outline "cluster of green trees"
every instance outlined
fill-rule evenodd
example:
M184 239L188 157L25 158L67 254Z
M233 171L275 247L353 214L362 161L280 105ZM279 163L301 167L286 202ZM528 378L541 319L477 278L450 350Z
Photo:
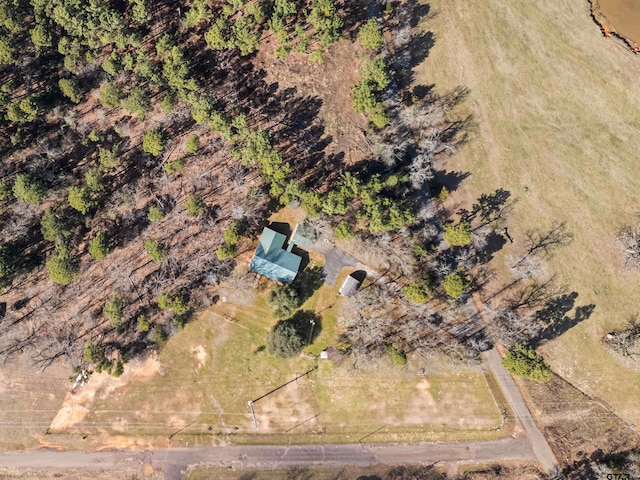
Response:
M308 54L311 61L322 62L324 58L324 48L339 40L343 22L338 13L334 0L312 0L310 10L298 8L295 2L288 0L275 0L272 5L270 18L265 22L268 15L266 5L260 2L250 2L246 3L242 0L228 0L217 15L216 20L204 35L207 45L216 50L238 49L241 55L248 55L258 50L264 29L268 27L278 40L275 58L282 59L294 49L300 53L308 53L314 36L321 45ZM197 24L212 17L211 11L195 3L185 17L189 26ZM190 15L194 9L198 12Z
M504 358L502 359L502 363L507 370L512 374L536 381L545 382L551 380L553 374L550 368L545 362L542 356L537 354L532 346L523 344L516 344L513 349L507 351Z
M373 234L398 229L414 222L416 218L410 203L400 201L401 193L407 182L407 178L399 177L395 174L388 174L385 178L380 174L371 175L369 179L364 181L346 171L339 182L325 194L314 192L306 188L299 182L293 180L288 183L281 198L282 204L288 204L293 199L299 199L303 208L312 216L322 213L329 215L349 215L367 222L369 231ZM339 225L339 231L343 238L352 237L354 232L349 224L344 219Z
M379 95L391 82L391 76L384 56L375 56L370 54L370 58L364 61L360 71L362 79L352 87L354 99L354 108L356 112L365 114L371 123L380 129L390 123ZM360 28L357 37L359 42L367 49L375 53L384 45L384 38L376 19L371 19Z

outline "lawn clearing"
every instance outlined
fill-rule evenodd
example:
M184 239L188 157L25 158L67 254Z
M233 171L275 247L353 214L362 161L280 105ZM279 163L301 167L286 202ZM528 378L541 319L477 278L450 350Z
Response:
M336 311L340 301L336 291L348 272L346 268L333 287L323 285L300 307L323 315L316 340L294 359L277 359L265 350L266 333L276 322L265 300L266 290L262 289L252 305L246 306L223 302L201 313L177 335L172 337L155 360L145 360L149 366L128 364L121 379L96 374L92 379L93 393L79 408L83 414L62 433L75 433L100 438L104 436L134 436L159 445L195 445L232 443L305 443L455 440L495 438L509 433L501 427L502 413L482 372L463 370L459 373L419 376L410 368L395 367L389 359L383 359L375 369L354 373L347 361L338 367L332 360L318 360L319 352L336 343L337 331ZM258 429L257 433L247 403L252 399Z
M639 210L640 177L637 173L640 121L640 61L617 42L603 37L589 16L587 2L558 1L545 3L466 0L447 1L435 0L429 3L433 17L422 19L421 28L433 31L436 41L427 58L414 72L415 85L434 85L441 94L463 84L471 93L454 114L462 117L473 112L477 126L468 144L446 162L447 171L471 172L471 176L449 197L448 208L469 207L481 193L489 193L503 187L519 200L507 221L514 243L506 246L492 265L507 283L504 255L520 253L527 229L548 227L554 220L565 221L575 240L550 260L550 270L559 273L559 281L578 293L577 305L596 304L592 316L541 349L554 371L591 396L603 399L628 423L639 424L640 375L620 365L601 346L601 337L639 311L635 295L640 289L640 272L623 272L615 234L623 226L635 220Z

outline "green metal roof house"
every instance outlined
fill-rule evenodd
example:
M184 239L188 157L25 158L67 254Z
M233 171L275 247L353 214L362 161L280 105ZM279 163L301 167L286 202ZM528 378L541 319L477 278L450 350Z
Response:
M291 283L295 278L298 272L302 258L290 251L293 247L293 241L289 246L288 250L284 250L283 246L286 239L285 235L277 232L267 227L265 227L259 241L258 247L249 267L252 271L282 283Z

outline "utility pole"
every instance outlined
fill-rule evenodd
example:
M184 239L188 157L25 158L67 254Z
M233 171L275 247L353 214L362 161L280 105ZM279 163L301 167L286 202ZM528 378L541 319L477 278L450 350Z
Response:
M248 405L250 409L252 415L254 426L256 431L258 431L258 426L256 417L254 411L253 406L254 402L250 400L249 402L248 400Z

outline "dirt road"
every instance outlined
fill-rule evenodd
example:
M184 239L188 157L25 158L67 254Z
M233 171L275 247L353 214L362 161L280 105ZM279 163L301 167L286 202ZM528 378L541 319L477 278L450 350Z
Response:
M516 417L523 426L530 440L537 459L547 473L551 478L555 477L559 471L558 463L545 438L537 426L521 394L511 376L503 366L501 362L501 358L495 348L484 353L488 365L499 383L504 394L508 402Z
M202 463L237 468L272 468L292 466L311 466L320 464L366 466L381 464L393 465L402 464L467 464L497 462L513 460L535 461L535 455L526 437L520 437L478 442L408 444L404 445L359 445L252 446L203 447L139 452L125 451L88 452L55 451L47 450L0 453L0 466L40 470L62 469L125 470L138 467L142 469L143 464L151 464L154 469L165 471L165 478L180 478L179 472L189 465Z

